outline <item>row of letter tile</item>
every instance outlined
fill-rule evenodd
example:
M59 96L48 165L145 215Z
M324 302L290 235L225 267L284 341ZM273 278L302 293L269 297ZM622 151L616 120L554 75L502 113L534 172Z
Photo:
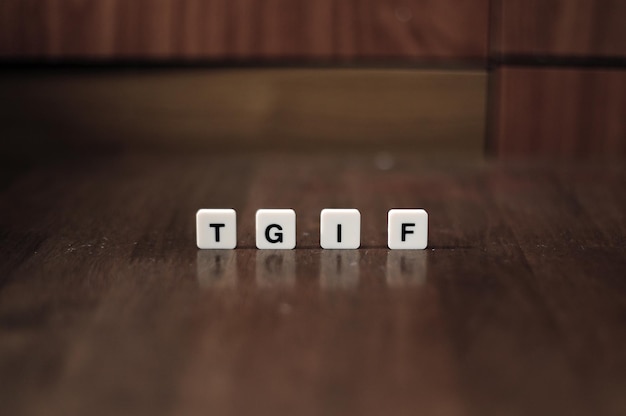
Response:
M323 209L320 215L320 246L325 249L358 249L360 244L361 213L356 209ZM196 215L197 246L201 249L234 249L237 244L237 229L236 212L232 209L200 209ZM296 247L296 212L291 209L259 209L256 213L256 246L260 249L292 249ZM428 213L422 209L393 209L388 212L388 248L393 249L425 249L427 245L428 223Z

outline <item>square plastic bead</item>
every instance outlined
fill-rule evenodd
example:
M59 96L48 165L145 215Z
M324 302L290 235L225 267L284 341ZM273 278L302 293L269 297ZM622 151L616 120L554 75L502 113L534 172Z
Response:
M237 246L236 212L232 209L200 209L196 215L196 226L197 246L201 249L233 249Z
M256 213L256 245L258 249L293 249L296 245L296 212L292 209L259 209Z
M356 209L322 209L320 217L320 244L323 249L355 249L359 248L360 244L361 213Z
M424 249L427 247L428 227L428 215L426 211L422 209L393 209L388 212L388 247L391 249Z

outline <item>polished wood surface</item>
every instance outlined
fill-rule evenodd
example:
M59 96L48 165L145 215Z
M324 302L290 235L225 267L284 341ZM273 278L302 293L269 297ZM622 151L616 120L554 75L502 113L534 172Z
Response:
M493 139L494 154L504 157L537 156L623 158L626 153L626 71L620 70L521 68L504 68L497 69L495 76L495 123Z
M330 147L390 149L400 147L429 152L457 152L482 154L484 147L487 72L478 70L356 69L272 69L268 68L230 69L146 69L134 71L120 69L51 70L8 71L0 76L0 87L4 99L0 101L0 137L4 137L1 147L8 153L31 153L33 148L97 147L152 148L233 149L242 150L279 148L308 149Z
M624 22L626 14L626 2L622 0L493 0L493 11L492 26L493 48L496 52L511 54L561 56L595 56L626 57L626 26Z
M334 59L373 58L468 59L486 58L488 25L488 0L447 0L443 1L407 0L402 2L365 0L318 0L314 1L274 0L262 1L240 0L109 0L105 1L67 0L3 0L0 4L0 56L28 58L133 59L173 58L182 59Z
M27 162L4 164L0 209L2 251L0 258L0 401L3 414L56 415L89 414L274 414L619 415L626 411L626 283L626 197L626 166L609 164L501 163L476 160L429 160L415 154L324 154L204 155L171 152L167 155L151 154L69 155L34 165ZM238 210L240 247L232 252L198 251L194 244L194 213L200 207L232 207ZM254 250L254 211L261 207L293 207L298 213L298 250L284 252ZM430 214L429 250L408 252L386 250L386 210L395 207L424 207ZM325 251L318 249L319 209L332 206L360 208L363 220L361 250Z

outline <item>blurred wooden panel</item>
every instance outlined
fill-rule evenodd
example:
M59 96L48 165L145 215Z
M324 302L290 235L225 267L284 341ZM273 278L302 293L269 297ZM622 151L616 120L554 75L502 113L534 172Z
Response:
M626 1L622 0L495 0L494 33L494 45L497 51L509 54L533 54L582 56L586 55L601 56L626 56Z
M43 72L4 74L0 79L4 99L0 103L0 133L5 143L31 150L42 146L111 144L127 147L172 147L254 149L283 148L316 148L320 146L365 146L382 148L409 147L420 149L481 152L483 148L486 72L475 71L363 70L329 69L305 70L298 69L187 70L137 72L115 71L59 73Z
M505 156L535 155L623 157L626 153L626 71L613 70L503 68L496 71L497 81L495 148L498 155Z
M313 58L484 58L487 50L488 0L407 0L401 1L349 0L269 0L265 1L243 0L106 0L99 1L77 0L1 0L0 5L0 56L27 58L184 58L226 59Z

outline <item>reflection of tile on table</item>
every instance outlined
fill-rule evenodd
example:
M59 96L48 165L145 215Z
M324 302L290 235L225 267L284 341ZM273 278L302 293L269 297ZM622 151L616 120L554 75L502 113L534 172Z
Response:
M199 286L205 288L211 288L215 287L219 288L232 287L236 287L238 278L237 271L237 250L198 250L197 255L197 278Z
M360 259L360 252L357 250L322 250L320 257L320 286L324 289L352 289L358 286L359 281L360 269L359 263Z
M255 272L257 285L260 287L291 287L295 285L296 279L296 263L294 250L257 250L255 260Z
M391 250L387 252L386 277L387 285L390 287L415 286L424 284L426 280L427 264L427 252L423 251L401 250Z

